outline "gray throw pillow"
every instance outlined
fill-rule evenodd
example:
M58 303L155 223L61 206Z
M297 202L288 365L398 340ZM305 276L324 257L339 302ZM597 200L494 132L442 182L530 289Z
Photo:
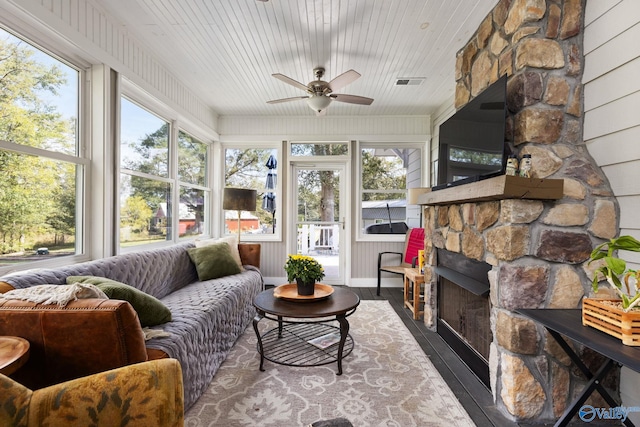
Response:
M240 273L241 269L233 258L229 245L226 243L217 243L201 247L188 249L188 254L195 266L200 281L204 281L226 276Z
M153 326L171 321L171 312L160 300L137 289L129 285L103 277L93 276L69 276L66 280L67 284L76 283L87 283L92 284L100 289L111 299L123 300L129 302L137 313L142 327Z

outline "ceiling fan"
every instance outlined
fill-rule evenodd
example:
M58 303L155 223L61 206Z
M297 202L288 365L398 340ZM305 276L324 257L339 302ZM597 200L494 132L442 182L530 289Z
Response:
M353 70L347 71L328 82L321 80L325 72L325 68L319 67L314 69L315 80L305 85L291 78L279 73L273 74L272 76L286 83L303 90L309 95L267 101L267 103L272 104L287 102L303 99L306 99L309 107L315 111L317 115L324 115L327 108L333 100L340 102L363 105L369 105L373 102L373 98L344 94L337 94L333 93L362 76L357 72Z

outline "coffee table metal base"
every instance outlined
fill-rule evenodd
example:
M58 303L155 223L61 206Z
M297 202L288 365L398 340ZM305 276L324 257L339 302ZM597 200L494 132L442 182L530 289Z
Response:
M339 341L325 348L321 348L310 343L313 339L335 333L340 334L340 329L334 326L316 323L311 324L297 323L285 323L281 330L277 327L269 330L259 337L262 344L262 356L269 361L282 365L303 367L318 366L338 362ZM347 335L342 354L342 358L350 354L354 346L353 340L350 335ZM260 351L260 343L257 350Z

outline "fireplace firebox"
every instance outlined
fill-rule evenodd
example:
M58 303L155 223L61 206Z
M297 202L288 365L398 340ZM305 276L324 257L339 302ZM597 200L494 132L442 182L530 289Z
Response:
M490 286L487 273L492 268L489 264L470 259L460 254L438 249L437 256L437 266L434 271L438 274L437 323L437 332L488 388L490 388L489 371L489 352L492 336L490 325L490 309L489 292Z

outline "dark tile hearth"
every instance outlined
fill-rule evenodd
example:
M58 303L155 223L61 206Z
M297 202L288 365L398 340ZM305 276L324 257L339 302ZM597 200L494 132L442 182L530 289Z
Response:
M505 418L494 405L491 393L485 386L455 354L439 335L427 329L422 319L414 320L409 309L404 307L403 294L403 288L381 288L381 296L376 296L375 288L361 288L353 287L349 289L358 294L362 300L387 300L399 315L418 343L457 397L467 412L478 426L518 426L518 424Z

